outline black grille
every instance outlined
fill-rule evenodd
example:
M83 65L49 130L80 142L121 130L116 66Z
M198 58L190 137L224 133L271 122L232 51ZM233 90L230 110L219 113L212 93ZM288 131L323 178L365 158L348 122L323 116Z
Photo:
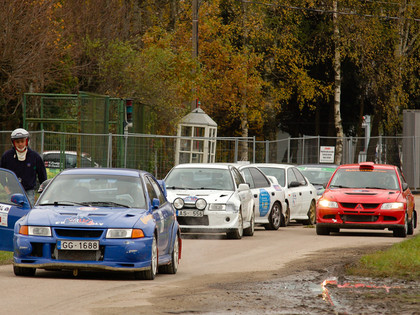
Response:
M342 215L341 218L343 222L375 222L378 220L378 216L366 215Z
M177 219L180 225L199 225L208 226L209 224L208 216L205 216L201 217L178 217Z
M59 228L55 228L54 230L57 236L61 237L65 237L86 238L96 238L94 239L100 238L103 233L104 230L100 229L76 229L72 228L72 229Z
M56 259L59 260L81 261L98 261L102 260L101 250L92 251L78 250L58 250Z
M363 208L359 210L368 209L375 209L380 205L377 203L363 203L361 204ZM340 205L344 208L351 209L355 209L359 203L340 203Z

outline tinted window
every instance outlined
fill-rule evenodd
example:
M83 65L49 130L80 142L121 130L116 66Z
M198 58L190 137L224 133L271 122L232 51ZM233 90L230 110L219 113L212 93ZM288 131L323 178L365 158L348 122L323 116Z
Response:
M277 180L280 186L285 187L285 169L281 168L267 167L259 167L259 168L263 173L267 175L276 177Z
M240 184L245 183L245 179L243 177L237 169L232 167L231 169L233 174L234 180L237 188L239 185Z
M255 187L258 188L268 187L270 186L270 182L268 180L261 171L255 168L250 168L249 170L253 178Z
M155 192L156 198L160 199L159 200L159 204L161 205L165 203L166 201L164 196L162 192L158 183L153 179L148 176L147 177L147 178L150 182Z
M250 188L256 188L256 186L255 184L249 168L245 168L240 171L243 176L245 180L245 182L249 184Z
M306 185L307 183L304 177L301 173L297 168L293 168L293 171L295 174L297 181L303 185Z
M295 181L295 182L299 180L296 177L295 173L294 173L292 168L288 168L290 169L287 169L287 183L289 187L291 183L291 182Z

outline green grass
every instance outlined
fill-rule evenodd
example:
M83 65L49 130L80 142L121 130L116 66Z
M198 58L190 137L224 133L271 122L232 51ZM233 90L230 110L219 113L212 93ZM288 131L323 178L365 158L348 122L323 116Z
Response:
M415 237L393 245L389 249L382 251L378 251L372 254L363 256L357 264L348 268L347 270L348 274L353 275L371 277L388 277L412 280L416 280L420 279L420 234Z
M12 252L0 251L0 265L11 264L13 261L13 254Z

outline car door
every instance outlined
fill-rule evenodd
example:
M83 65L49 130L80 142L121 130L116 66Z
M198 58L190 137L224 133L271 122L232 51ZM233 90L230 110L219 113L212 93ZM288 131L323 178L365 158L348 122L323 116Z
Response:
M310 207L311 202L316 196L310 184L309 183L300 171L295 167L292 167L293 171L297 180L300 184L297 188L299 209L298 214L300 216L301 216L305 217Z
M169 240L171 236L170 233L171 227L175 218L170 204L166 200L162 191L158 183L151 177L146 175L145 177L146 181L147 190L153 207L153 199L159 200L159 206L153 209L153 216L156 221L157 229L159 234L158 241L159 254L167 254L169 250Z
M230 167L230 170L234 179L235 185L235 190L236 190L241 201L241 204L243 220L249 222L251 219L252 213L254 206L251 189L249 189L242 191L238 192L238 188L240 184L244 184L246 183L243 177L237 168L233 167Z
M254 167L245 167L240 169L240 171L244 178L246 183L248 183L250 186L254 200L255 210L257 217L265 217L270 210L275 199L274 197L276 193L272 187L270 182L264 174L258 169Z
M31 209L30 203L26 195L15 174L8 170L0 168L0 250L5 251L13 251L13 244L14 226L17 220L28 213ZM12 196L20 198L12 198L15 200L19 200L21 204L17 204L11 201Z

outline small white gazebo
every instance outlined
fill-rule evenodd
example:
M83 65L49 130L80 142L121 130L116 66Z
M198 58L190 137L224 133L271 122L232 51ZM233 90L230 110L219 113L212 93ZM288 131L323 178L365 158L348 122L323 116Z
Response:
M175 161L175 165L186 163L214 163L215 161L216 142L217 132L217 124L199 107L181 119L177 129L177 136L178 136L176 144Z

